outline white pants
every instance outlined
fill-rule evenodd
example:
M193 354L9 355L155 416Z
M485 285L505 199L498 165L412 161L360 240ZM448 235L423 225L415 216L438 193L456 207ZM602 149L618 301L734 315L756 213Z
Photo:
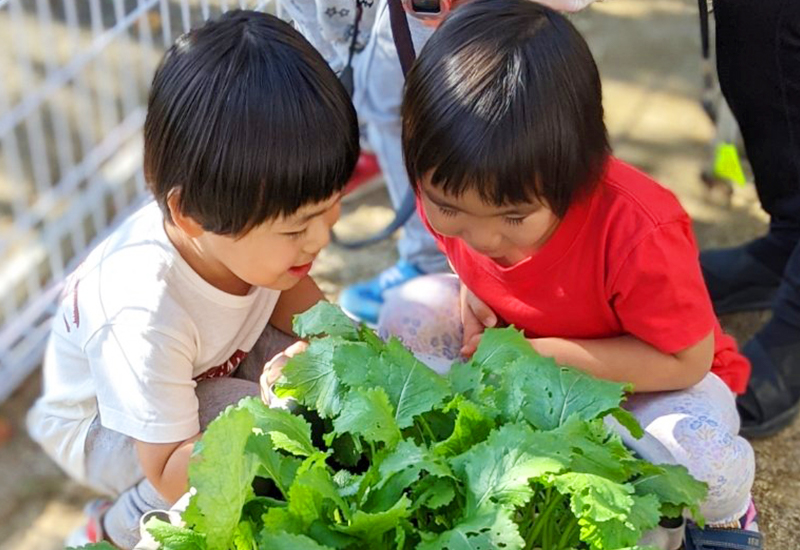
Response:
M733 393L716 375L709 373L702 381L690 388L680 391L633 394L624 405L637 419L645 430L645 436L637 440L611 418L607 422L618 431L627 445L644 459L657 464L664 463L684 465L695 478L708 483L709 492L700 509L709 525L727 523L739 519L749 507L755 471L754 453L749 443L738 435L739 421ZM462 340L458 278L453 275L434 275L417 279L389 292L379 320L378 329L382 336L396 335L425 362L441 373L459 354Z
M354 63L354 94L353 101L361 123L366 127L366 138L377 157L386 180L387 188L393 205L396 211L410 187L402 153L400 107L403 93L404 79L391 31L387 0L380 0L374 26L369 41ZM447 261L438 249L434 240L415 213L406 224L398 243L398 252L400 257L427 273L447 271ZM417 54L432 33L432 29L426 27L410 16L408 22Z

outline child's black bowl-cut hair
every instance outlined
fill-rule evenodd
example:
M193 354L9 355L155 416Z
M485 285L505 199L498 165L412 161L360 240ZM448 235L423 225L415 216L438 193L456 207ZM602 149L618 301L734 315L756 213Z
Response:
M601 84L596 64L583 37L564 16L549 8L526 0L476 0L454 10L424 47L408 76L402 110L404 151L409 178L417 187L421 178L430 176L430 184L456 196L468 189L476 190L482 199L497 206L539 200L561 218L578 195L590 188L599 180L610 152L603 116Z
M168 219L167 199L174 190L180 190L179 210L199 223L204 230L223 235L240 235L266 221L291 214L306 204L325 201L343 188L351 175L359 154L358 124L351 100L332 70L311 44L286 22L265 13L234 10L180 37L165 55L155 75L150 94L144 132L145 144L144 173L149 186Z

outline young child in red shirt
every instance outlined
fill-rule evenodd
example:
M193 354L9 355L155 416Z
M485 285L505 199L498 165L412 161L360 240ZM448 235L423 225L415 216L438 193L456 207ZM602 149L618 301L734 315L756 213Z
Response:
M509 323L524 331L535 351L601 378L633 384L635 394L626 403L648 434L638 442L622 430L625 441L647 460L682 464L710 487L702 510L708 525L703 531L690 523L686 547L725 548L734 540L738 548L761 548L750 491L755 469L752 447L738 435L739 421L733 397L745 389L750 366L718 324L702 276L690 219L673 194L643 174L611 156L604 123L600 79L588 46L570 23L556 12L525 0L479 0L454 11L426 45L408 77L403 106L403 145L408 172L417 192L419 213L446 255L457 277L435 276L412 281L389 295L378 325L383 334L394 334L431 363L473 353L484 328Z

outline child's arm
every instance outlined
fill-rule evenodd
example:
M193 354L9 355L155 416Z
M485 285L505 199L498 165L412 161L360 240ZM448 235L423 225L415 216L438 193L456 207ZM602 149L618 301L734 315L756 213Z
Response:
M325 300L324 295L311 277L307 276L290 289L282 292L276 304L269 322L274 327L289 335L293 334L292 326L292 322L294 315L304 312L320 301Z
M699 342L674 354L665 354L654 347L632 336L590 340L571 340L553 337L529 339L535 350L543 356L552 357L559 363L581 369L600 378L633 384L637 392L678 390L688 388L701 380L711 368L714 354L714 336L713 330ZM488 306L462 285L461 292L461 314L464 331L464 345L461 351L464 356L471 356L475 351L485 328L495 326L497 318Z
M699 342L674 354L665 354L654 347L632 336L624 336L604 339L586 340L571 340L560 338L537 338L529 340L536 351L544 356L553 357L558 363L573 366L600 378L633 384L636 392L663 391L685 389L699 382L710 370L714 354L714 335L713 330Z
M136 449L144 474L161 496L171 503L175 502L189 489L188 474L188 466L195 442L201 437L200 433L182 442L176 443L158 444L136 441Z

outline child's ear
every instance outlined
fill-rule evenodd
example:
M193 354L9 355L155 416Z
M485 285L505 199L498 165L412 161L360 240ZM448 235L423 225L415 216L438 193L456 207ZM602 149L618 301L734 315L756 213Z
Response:
M178 227L191 238L196 238L204 233L202 226L195 220L181 211L180 206L180 191L177 189L170 193L167 199L167 204L173 224Z

